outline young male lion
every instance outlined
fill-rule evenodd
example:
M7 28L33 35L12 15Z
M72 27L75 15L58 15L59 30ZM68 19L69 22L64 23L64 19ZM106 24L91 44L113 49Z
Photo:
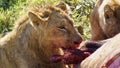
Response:
M60 47L63 48L67 48L79 46L79 43L80 45L82 39L81 39L80 35L76 32L73 26L73 20L61 9L57 7L49 6L42 6L36 5L23 17L22 17L16 22L15 27L13 30L4 37L0 39L0 68L66 68L64 64L62 62L54 63L50 62L49 60L52 55L57 54L61 54L60 51Z

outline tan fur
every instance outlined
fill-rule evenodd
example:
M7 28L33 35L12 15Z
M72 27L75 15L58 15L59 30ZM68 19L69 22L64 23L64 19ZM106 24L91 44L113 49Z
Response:
M90 18L91 22L91 32L92 36L91 40L102 40L113 37L114 36L120 32L120 14L119 16L120 10L119 12L120 8L120 1L118 0L98 0L95 6L95 8L94 8L92 13L91 14L91 20Z
M80 35L76 32L73 26L73 21L64 11L57 7L49 6L42 6L37 5L30 7L28 13L18 20L17 21L13 30L4 37L0 39L0 68L66 68L64 64L62 62L54 63L50 62L50 60L49 60L51 56L57 54L61 54L60 49L60 47L69 48L79 44L81 39ZM73 43L77 41L80 41L79 43Z

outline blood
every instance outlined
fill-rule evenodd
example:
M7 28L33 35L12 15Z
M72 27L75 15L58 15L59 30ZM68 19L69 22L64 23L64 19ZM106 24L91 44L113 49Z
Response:
M64 55L53 55L50 59L51 62L55 63L60 62L64 62L64 64L77 64L82 62L82 60L83 60L87 57L93 52L89 51L86 51L88 50L83 51L79 49L71 48L67 48L69 49L64 49Z

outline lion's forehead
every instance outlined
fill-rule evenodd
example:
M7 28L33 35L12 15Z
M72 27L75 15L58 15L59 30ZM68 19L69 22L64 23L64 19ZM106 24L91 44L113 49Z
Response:
M51 6L47 5L49 6L44 6L35 5L35 6L31 8L33 9L28 10L34 12L35 14L41 16L43 18L50 17L48 18L53 18L58 19L56 18L60 19L64 19L71 24L73 24L73 19L67 14L62 10L60 8L53 6Z

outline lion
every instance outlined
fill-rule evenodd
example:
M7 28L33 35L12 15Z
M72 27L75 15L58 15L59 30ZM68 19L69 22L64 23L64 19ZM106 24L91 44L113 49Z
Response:
M91 27L91 36L92 34L91 40L96 41L102 40L110 38L114 36L120 32L120 13L119 15L120 11L120 1L118 0L97 0L97 2L91 14L90 19L91 23L90 21Z
M61 54L61 48L65 48L78 47L82 40L82 38L78 32L77 32L73 26L73 21L71 17L59 7L58 6L53 6L47 5L43 6L37 5L33 5L24 16L20 18L16 21L15 26L11 32L10 32L2 38L0 40L0 68L66 68L66 66L63 62L53 63L49 60L52 55L57 54Z

